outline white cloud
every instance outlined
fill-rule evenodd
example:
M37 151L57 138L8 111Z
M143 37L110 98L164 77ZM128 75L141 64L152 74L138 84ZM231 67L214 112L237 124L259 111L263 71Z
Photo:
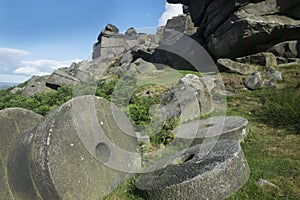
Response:
M31 54L30 52L22 50L9 48L0 48L0 73L9 73L13 70L16 69L21 66L21 62L20 62L23 57Z
M168 19L170 19L175 16L178 16L179 14L183 14L182 4L172 4L166 3L165 6L165 11L162 15L159 20L159 26L167 25L166 24Z
M21 61L22 67L19 68L13 71L17 74L28 75L46 75L51 74L54 70L59 68L68 67L74 62L79 62L82 60L66 60L62 61L52 60L35 60L31 61Z
M28 76L37 75L44 75L51 74L55 69L64 67L68 67L70 66L72 62L78 62L82 60L66 60L62 61L52 60L37 60L25 61L24 57L31 54L30 52L22 50L16 49L4 48L0 48L0 74L15 74Z

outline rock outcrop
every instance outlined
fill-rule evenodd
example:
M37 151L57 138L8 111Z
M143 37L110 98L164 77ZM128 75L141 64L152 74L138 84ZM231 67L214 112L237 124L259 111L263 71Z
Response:
M292 0L259 0L255 1L243 0L238 0L226 2L221 0L205 0L201 1L195 0L168 0L169 3L182 3L189 6L189 10L193 21L198 30L197 37L202 38L202 43L215 58L235 58L265 51L279 43L291 40L299 40L300 34L300 23L299 19L300 7L300 2Z
M130 28L124 33L126 34L121 34L119 33L119 29L113 25L109 24L105 27L105 29L101 31L100 35L98 37L98 42L94 44L93 50L93 54L92 58L95 59L101 56L104 57L114 57L119 56L126 51L127 51L131 50L140 45L144 44L148 42L153 43L155 43L155 35L141 33L137 33L137 32L134 28Z

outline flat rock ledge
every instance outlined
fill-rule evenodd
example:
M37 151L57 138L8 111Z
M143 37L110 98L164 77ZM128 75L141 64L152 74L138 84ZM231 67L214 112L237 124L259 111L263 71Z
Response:
M185 123L175 129L173 132L175 134L175 138L172 142L172 145L178 147L182 148L186 148L192 145L200 144L207 141L214 140L234 140L238 142L242 142L246 137L249 131L248 124L248 120L242 117L236 116L219 116L203 120L196 120Z
M213 143L208 143L192 147L182 151L172 156L166 157L149 168L158 169L150 173L141 174L137 179L135 185L139 194L146 199L153 200L201 200L214 199L218 200L225 199L232 195L246 183L249 177L250 173L249 167L239 143L235 141L224 140Z

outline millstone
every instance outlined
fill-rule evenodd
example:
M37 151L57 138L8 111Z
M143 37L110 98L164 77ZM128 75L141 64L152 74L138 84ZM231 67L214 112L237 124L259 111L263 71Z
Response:
M204 141L215 140L234 140L240 142L244 140L248 133L248 120L242 117L236 116L223 116L219 117L215 117L203 120L197 120L188 122L183 124L177 128L173 131L176 137L172 142L172 145L180 147L184 147L186 148L191 145L195 145L203 143Z
M31 111L20 108L11 108L5 109L0 111L0 170L0 198L7 200L14 199L11 191L9 186L7 174L7 162L9 155L10 150L15 144L25 131L30 129L38 124L38 122L42 120L42 116Z
M106 100L92 96L84 96L75 98L59 107L53 111L34 129L26 134L11 152L10 165L13 166L22 162L27 163L29 167L16 168L12 167L9 173L11 176L23 174L21 180L12 182L12 187L16 196L22 195L23 191L27 191L27 199L75 199L79 200L84 199L102 199L122 182L133 174L140 166L140 159L137 149L138 143L130 123L123 112ZM22 181L28 183L27 185L21 184ZM24 151L20 151L23 147Z
M189 148L171 156L165 158L153 165L149 171L156 170L152 172L141 174L137 179L135 185L140 195L146 199L157 200L157 199L164 200L170 199L175 200L185 200L218 199L218 200L225 199L234 193L245 184L249 177L250 171L246 160L239 143L235 141L221 140L216 143L212 142L199 145Z

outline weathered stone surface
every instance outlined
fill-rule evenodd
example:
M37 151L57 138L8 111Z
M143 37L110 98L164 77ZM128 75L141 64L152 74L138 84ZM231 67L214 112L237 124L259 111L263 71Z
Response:
M197 29L194 25L193 23L190 15L180 15L178 16L168 20L166 25L165 28L167 30L173 30L178 32L187 34L188 35L192 35L196 33ZM166 31L165 34L168 34Z
M246 80L245 81L245 86L249 89L255 90L258 89L262 88L264 84L264 80L260 72L256 72L252 74L253 75L248 76Z
M137 33L137 31L132 27L128 29L125 33L126 34L121 34L117 31L112 28L108 28L110 29L108 30L107 26L104 31L103 29L98 37L98 42L94 44L93 49L93 53L92 58L95 59L100 57L105 58L107 58L119 56L124 53L128 51L130 51L134 49L140 45L145 45L147 43L152 44L150 43L155 43L155 35L141 33ZM113 29L114 31L109 30Z
M35 94L39 93L52 91L52 89L48 88L46 85L46 80L50 77L48 76L32 76L31 79L30 79L22 92L22 94L23 94L27 96L33 96Z
M199 39L203 38L203 45L208 47L211 54L218 58L222 57L231 58L248 55L263 51L280 42L291 40L299 40L299 35L300 27L299 18L300 4L298 1L290 0L260 0L256 1L240 0L226 2L221 0L206 0L200 1L196 0L184 1L174 1L170 0L169 2L175 3L182 2L189 6L190 13L195 26L199 27L198 36Z
M56 69L50 76L46 81L46 85L50 88L55 89L64 85L73 85L80 82L81 81L74 76L69 73L68 68L59 68L61 69Z
M299 40L295 40L293 41L288 41L277 44L267 50L267 51L272 53L278 57L291 58L300 58L300 42Z
M269 68L267 71L267 73L268 77L272 79L273 80L283 80L282 73L279 71L273 68Z
M220 117L215 117L204 120L198 120L192 121L185 123L178 127L173 131L175 138L172 142L175 146L181 146L186 148L191 145L195 145L200 144L206 141L213 140L234 140L239 142L244 141L248 133L248 120L242 117L234 116L222 116Z
M163 200L172 199L188 200L221 199L225 199L234 193L245 184L249 177L250 171L246 159L238 142L234 141L222 140L224 141L213 142L195 146L165 158L152 166L149 167L150 172L142 174L137 178L135 185L140 195L141 195L146 199L155 200L159 199Z
M130 36L136 36L138 34L136 30L137 29L135 29L132 27L128 29L125 33L125 35Z
M153 63L147 62L139 58L139 59L134 62L133 64L136 65L136 69L139 74L148 74L153 73L156 69L155 65Z
M255 65L258 65L268 67L273 67L277 66L277 60L274 54L270 53L258 53L256 54L255 54L243 57L237 58L236 59L238 62L247 63Z
M129 121L123 112L106 100L92 96L82 96L74 99L61 106L50 113L35 131L35 135L31 145L31 173L37 188L41 196L45 199L53 199L57 196L63 199L100 199L113 190L116 186L129 177L131 170L136 170L139 164L139 158L136 152L137 144L137 139Z
M105 28L105 30L116 33L119 33L119 30L115 25L111 24L107 24Z
M242 75L251 74L256 71L257 71L257 67L253 66L254 65L245 64L233 61L229 59L218 59L217 62L219 66L220 67L226 71L242 74Z
M201 80L197 75L187 74L186 76L180 79L179 83L170 90L162 94L162 103L164 108L159 110L162 112L158 112L163 116L174 117L180 117L181 121L183 122L191 120L197 118L201 115L209 113L211 110L211 100Z
M9 156L10 151L17 142L24 132L32 128L38 124L42 120L42 116L31 111L20 108L11 108L5 109L0 111L0 138L1 136L0 145L0 186L1 184L0 191L0 198L5 200L22 199L26 199L25 196L20 196L23 198L16 198L15 194L10 188L8 180L8 176L7 176L9 168L7 168L7 164ZM18 166L21 167L23 166Z

